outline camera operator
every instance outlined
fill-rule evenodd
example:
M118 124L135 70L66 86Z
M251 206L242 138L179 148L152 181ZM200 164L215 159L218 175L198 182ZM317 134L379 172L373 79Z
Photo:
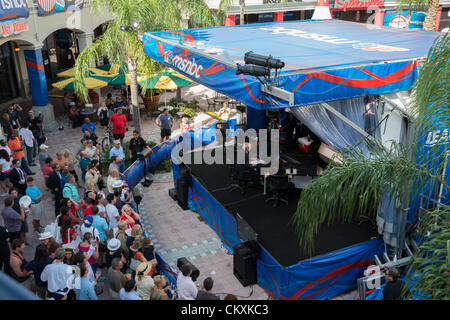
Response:
M35 138L38 143L38 147L40 147L46 140L46 138L44 134L44 128L42 116L40 113L38 117L36 117L34 113L31 109L28 113L28 119L27 119L30 124L30 128L29 128L32 132Z

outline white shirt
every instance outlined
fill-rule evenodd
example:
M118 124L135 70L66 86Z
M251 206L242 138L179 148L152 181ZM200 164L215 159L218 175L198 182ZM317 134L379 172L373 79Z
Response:
M33 141L34 137L31 131L31 130L25 128L21 128L19 131L19 135L21 136L25 143L25 145L29 147L33 147L34 146L34 142Z
M47 281L48 285L48 291L53 293L57 293L63 295L67 294L69 291L69 287L73 278L73 268L70 266L61 262L54 262L54 263L47 265L44 269L41 275L41 281Z
M191 277L185 277L181 272L177 278L177 282L178 296L181 298L185 300L196 300L197 294L198 293L197 288L195 284L192 280Z
M5 172L9 171L11 168L11 161L9 162L4 159L5 158L0 158L0 165L2 165L2 170L1 168L2 173Z
M96 154L97 149L94 147L91 148L87 147L86 146L85 150L88 156L91 160L93 159L97 159L98 157L99 156L94 156L95 152Z
M84 235L86 232L90 232L91 233L93 237L92 240L97 239L95 238L100 238L98 230L92 225L90 227L86 227L84 223L81 225L80 232L81 230L80 238L83 239Z
M120 217L119 211L118 211L117 207L113 205L108 203L106 206L106 211L109 221L109 228L112 229L116 228L118 224L118 222L116 218L114 217Z

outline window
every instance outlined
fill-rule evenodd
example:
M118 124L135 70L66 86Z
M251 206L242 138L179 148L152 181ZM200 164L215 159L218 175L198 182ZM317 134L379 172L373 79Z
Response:
M0 82L2 85L0 92L0 103L2 103L15 98L19 96L17 80L13 64L12 56L12 52L10 42L6 42L6 43L0 46Z

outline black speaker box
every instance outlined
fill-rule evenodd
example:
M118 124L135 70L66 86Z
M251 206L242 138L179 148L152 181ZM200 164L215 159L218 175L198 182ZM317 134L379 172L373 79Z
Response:
M185 264L187 264L191 265L192 273L191 272L191 277L193 281L196 281L200 274L200 272L197 267L190 262L187 258L183 257L182 257L177 260L177 266L180 271Z
M248 241L233 247L233 274L240 282L244 287L250 285L257 283L257 271L256 262L259 251L259 244L255 241Z
M177 181L176 186L176 195L178 203L183 210L187 210L188 208L188 193L189 187L191 184L191 177L189 169L185 166L184 167L180 165L180 176Z

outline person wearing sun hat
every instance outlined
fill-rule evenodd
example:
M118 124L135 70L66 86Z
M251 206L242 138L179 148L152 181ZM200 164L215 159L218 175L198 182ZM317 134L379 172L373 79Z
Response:
M108 270L111 266L112 261L114 258L118 258L122 261L125 266L127 262L127 260L124 254L123 255L123 250L121 248L121 244L120 240L113 238L108 241L107 247L107 251L105 255L106 268L107 266Z
M151 262L142 262L136 269L136 274L135 278L136 286L136 291L142 300L150 300L151 293L154 286L154 282L151 273L154 266Z

